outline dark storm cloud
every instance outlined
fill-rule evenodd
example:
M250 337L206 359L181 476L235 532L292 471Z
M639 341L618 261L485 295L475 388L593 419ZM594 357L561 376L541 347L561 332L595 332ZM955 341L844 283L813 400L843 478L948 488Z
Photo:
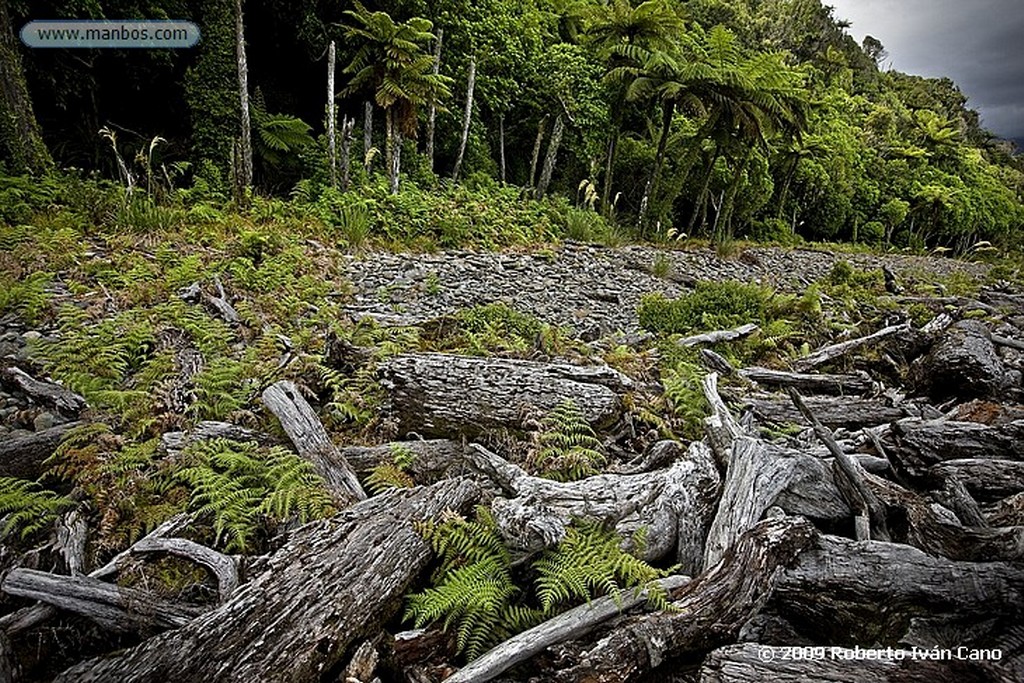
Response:
M969 105L981 113L985 127L1004 137L1024 139L1024 42L1024 4L1019 0L823 0L835 8L835 16L853 22L849 32L860 41L866 34L878 38L890 53L885 65L905 72L931 77L945 76L953 79L970 99Z

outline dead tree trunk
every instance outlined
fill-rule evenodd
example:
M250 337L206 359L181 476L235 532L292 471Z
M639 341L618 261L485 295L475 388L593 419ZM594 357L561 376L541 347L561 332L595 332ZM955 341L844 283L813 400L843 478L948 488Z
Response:
M574 399L591 425L606 426L614 422L621 413L620 395L632 387L631 379L612 369L601 366L579 366L561 363L546 364L529 361L425 353L400 355L388 360L381 368L384 386L390 393L390 413L398 420L400 433L413 432L425 436L475 435L486 430L500 428L520 429L526 408L549 411L566 399Z
M475 57L471 57L469 65L467 84L467 90L463 122L462 130L458 152L456 158L452 176L453 180L458 180L459 175L463 161L469 135L470 126L472 118L473 101L476 75L476 61Z
M546 195L553 173L559 149L564 128L564 116L560 113L556 118L553 127L551 137L545 157L542 172L536 188L535 196L539 199Z
M325 480L328 488L344 506L365 499L366 495L354 473L340 454L311 407L304 399L296 386L290 381L282 380L267 388L263 394L263 400L268 409L277 417L301 457L311 462L319 475Z
M436 101L432 100L429 105L425 145L425 152L428 164L428 168L432 171L434 170L435 140L435 134L437 107ZM439 28L437 32L432 73L436 78L439 73L444 32L443 28Z
M352 135L355 122L354 118L344 116L342 120L341 129L341 155L340 159L341 169L341 187L342 191L347 191L351 185L351 155Z
M367 500L329 520L314 523L297 530L286 545L269 558L266 571L234 592L229 601L183 626L108 657L84 661L56 678L63 683L93 681L263 681L267 683L328 679L331 671L342 665L346 650L360 638L374 634L399 606L404 592L432 555L430 548L415 526L437 518L445 511L463 509L477 499L479 488L463 480L450 480L428 488L398 491Z
M733 641L744 623L757 613L770 597L781 567L788 565L806 548L812 545L817 533L808 522L795 518L764 520L744 535L722 560L671 597L673 610L641 617L623 624L575 659L578 663L553 676L560 683L622 683L633 680L656 667L666 659L692 653L705 652Z
M68 432L77 427L82 426L86 422L75 422L58 425L26 436L7 439L0 441L0 476L28 479L37 479L42 472L42 462L50 457Z
M330 183L333 188L338 188L338 164L336 130L336 118L335 78L336 62L336 41L331 41L328 48L327 61L327 131L328 155L330 170Z
M365 173L369 174L371 170L373 159L372 153L373 147L373 102L366 100L364 104L363 148Z
M45 403L70 417L76 417L88 407L84 398L60 385L49 381L37 380L19 368L14 366L3 369L0 375L4 382L16 387L37 402Z
M505 115L503 113L499 115L499 152L500 174L500 179L502 184L506 184L506 165L505 142L505 127L504 123L505 119Z
M547 123L549 116L545 115L538 123L537 134L531 158L531 162L529 180L528 184L531 189L535 186L536 174Z
M253 156L248 85L248 72L245 43L243 8L243 0L235 0L236 16L236 50L240 106L241 143L240 147L241 155L238 182L243 192L251 188L253 179Z

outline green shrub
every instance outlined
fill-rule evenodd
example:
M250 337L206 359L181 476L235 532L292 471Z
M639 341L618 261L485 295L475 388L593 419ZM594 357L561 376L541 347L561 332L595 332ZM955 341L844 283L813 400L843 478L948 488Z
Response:
M647 295L642 300L638 310L640 324L645 329L658 334L688 334L703 331L728 328L749 323L761 323L765 318L772 292L760 286L732 281L717 282L699 282L693 292L673 301L660 294Z

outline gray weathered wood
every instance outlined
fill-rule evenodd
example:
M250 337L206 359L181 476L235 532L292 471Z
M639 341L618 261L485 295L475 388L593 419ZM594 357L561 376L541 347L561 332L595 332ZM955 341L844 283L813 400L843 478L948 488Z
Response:
M868 377L855 374L843 374L837 375L797 373L781 371L758 367L749 367L738 370L738 374L746 379L764 385L793 387L804 393L819 394L863 394L873 390L874 384Z
M68 574L74 576L83 574L85 562L86 545L88 532L86 516L80 505L62 515L57 521L56 528L56 545L64 561Z
M225 601L237 587L239 582L238 572L234 560L212 549L189 540L178 538L155 537L142 539L131 547L132 554L160 553L173 555L187 559L203 566L210 570L218 581L218 596L221 602Z
M201 608L164 601L143 590L121 587L92 578L64 576L28 569L18 568L7 573L0 588L8 595L42 601L55 607L87 617L107 629L116 632L146 632L179 627L188 623L202 612Z
M315 680L341 662L350 645L375 632L399 609L403 595L431 557L430 547L417 530L417 525L437 518L446 510L463 510L478 498L479 488L464 480L451 480L429 487L390 492L362 502L330 519L311 523L295 531L285 545L268 559L265 571L235 591L229 600L181 628L152 638L108 657L85 661L64 672L56 680L63 683L113 681L259 681L266 683Z
M79 395L56 383L43 380L37 380L19 368L11 366L3 369L0 373L3 380L26 394L38 403L42 403L55 408L62 413L71 417L77 417L87 406L85 399Z
M203 441L221 438L242 442L254 441L264 445L272 440L269 435L231 423L216 421L203 421L187 432L166 432L161 437L161 447L171 456L179 454L192 444Z
M732 443L746 433L735 419L718 392L717 384L718 374L713 372L705 376L702 381L702 391L712 410L712 414L704 419L704 430L719 467L723 471L727 468L731 457Z
M755 324L747 324L736 328L727 330L719 330L686 337L676 340L676 345L685 348L703 344L712 344L737 340L747 337L759 331L759 326Z
M1017 461L986 459L961 459L946 461L932 466L928 471L928 475L937 481L941 481L951 475L956 477L978 502L992 502L1024 491L1024 461Z
M911 474L919 475L929 466L948 460L981 459L1024 460L1024 421L1016 421L992 426L971 422L941 420L901 420L892 425L890 455L898 459L901 466Z
M0 442L0 476L28 479L37 479L42 473L42 462L51 456L68 432L77 427L82 426L85 422L73 422L55 426L26 436L5 439Z
M832 361L867 345L874 344L911 329L909 324L902 324L887 327L869 335L855 339L831 345L820 349L805 357L793 362L794 369L799 372L805 372Z
M469 446L459 441L442 439L393 442L371 447L352 446L340 448L341 454L357 474L365 476L371 473L376 467L393 461L397 452L406 451L414 456L407 470L417 484L430 484L442 479L475 473L467 464L466 453Z
M492 679L553 645L585 636L610 619L627 611L646 601L650 592L646 589L641 591L631 591L619 597L611 596L601 597L567 611L539 625L512 637L476 659L445 680L446 683L484 683ZM691 581L690 577L674 575L655 582L662 591L674 591L686 585Z
M833 429L841 427L853 430L885 424L907 417L906 409L891 406L884 399L865 398L809 396L805 401L823 425ZM789 400L778 398L749 398L742 401L751 407L759 419L776 423L809 424Z
M288 380L282 380L267 388L262 395L264 404L278 419L301 457L311 462L317 472L325 481L328 489L345 505L362 500L367 497L354 473L331 440L309 403L303 398L297 386Z
M566 399L573 399L583 412L586 419L596 426L607 426L618 418L622 409L619 395L634 386L628 377L606 366L578 366L565 363L543 363L495 358L480 358L441 354L403 354L390 359L381 366L383 383L390 395L390 413L398 420L400 433L415 432L424 436L452 437L463 434L471 436L491 429L520 428L525 411L531 409L549 411Z
M573 658L574 664L555 674L552 679L561 683L620 683L637 679L669 658L708 651L733 641L743 624L761 609L771 595L781 567L787 566L806 548L812 545L817 533L809 523L798 518L767 519L746 532L722 560L672 596L672 611L643 616L624 622L582 654Z

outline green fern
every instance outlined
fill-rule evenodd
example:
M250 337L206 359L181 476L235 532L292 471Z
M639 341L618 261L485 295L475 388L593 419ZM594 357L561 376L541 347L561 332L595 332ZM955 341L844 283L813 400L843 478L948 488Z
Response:
M416 459L416 454L407 447L400 444L393 444L391 448L392 460L376 466L367 479L367 484L374 495L393 488L409 488L416 485L408 470Z
M573 399L565 399L543 419L540 434L538 438L539 449L534 458L534 464L543 476L560 481L573 481L599 473L606 462L606 457L601 451L601 444L582 411Z
M709 408L701 386L703 372L700 366L693 362L679 360L674 367L664 372L662 379L665 397L668 401L674 415L683 421L682 435L693 440L701 437L703 420L708 414Z
M324 517L333 511L332 499L310 463L281 448L260 449L257 444L217 439L196 444L187 450L185 455L196 463L179 471L174 475L192 490L190 507L202 515L207 514L212 517L217 543L224 541L228 550L244 551L251 549L254 539L271 524L295 518L302 522Z
M44 489L36 482L7 477L0 477L0 516L3 520L2 534L6 535L17 532L23 538L50 526L62 512L74 506L75 502L68 498Z
M248 401L251 389L244 380L244 366L240 362L226 358L218 358L209 364L194 377L196 401L188 408L188 412L199 420L222 420L233 412L242 408Z

